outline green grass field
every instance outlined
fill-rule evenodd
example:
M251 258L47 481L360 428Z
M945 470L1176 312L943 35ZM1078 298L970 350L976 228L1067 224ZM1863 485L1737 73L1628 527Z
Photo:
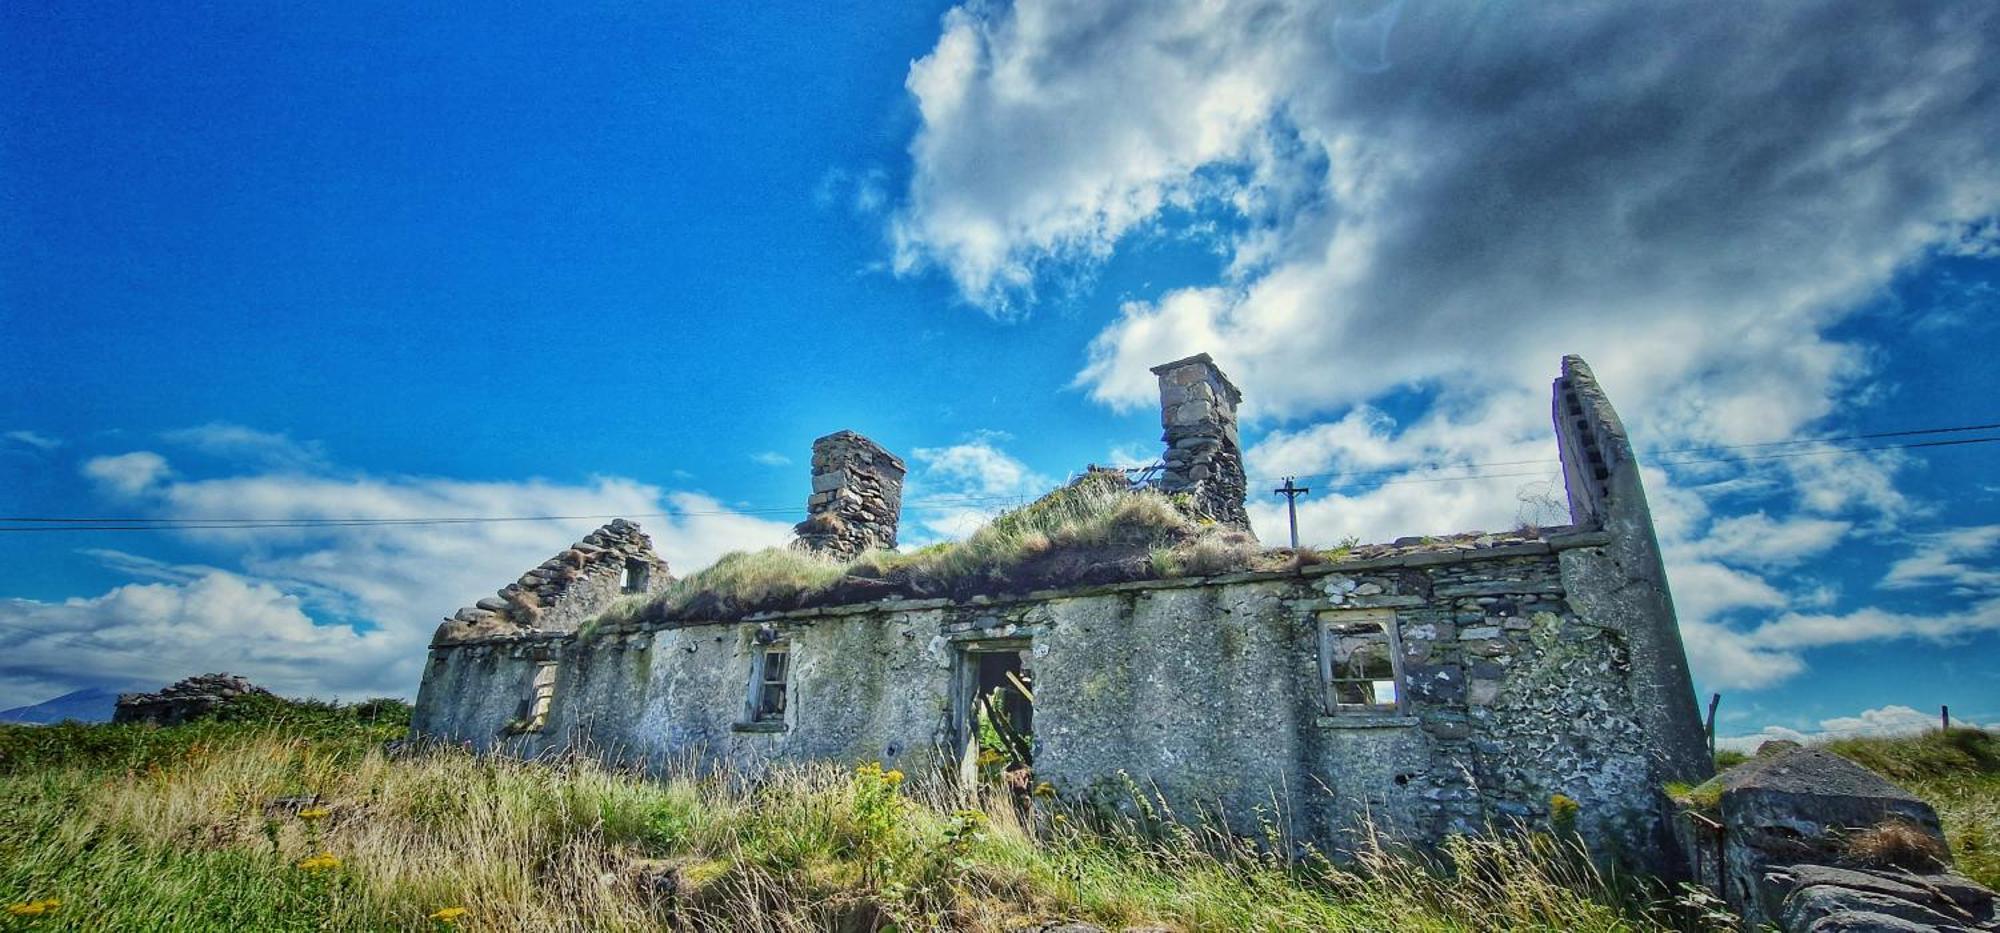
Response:
M1150 831L1041 801L1025 814L1007 799L940 796L890 771L815 766L788 768L755 782L725 778L649 780L582 761L540 764L481 758L446 749L392 757L381 746L404 732L408 709L392 702L349 707L264 701L232 709L227 718L168 729L128 726L0 727L0 903L0 930L273 930L382 929L617 930L1002 930L1059 919L1183 930L1651 930L1701 927L1700 912L1644 897L1634 881L1605 878L1548 834L1461 841L1435 864L1376 850L1342 867L1316 857L1286 860L1251 842L1183 828ZM1938 798L1961 838L1993 839L1995 772L1956 765L1907 781Z

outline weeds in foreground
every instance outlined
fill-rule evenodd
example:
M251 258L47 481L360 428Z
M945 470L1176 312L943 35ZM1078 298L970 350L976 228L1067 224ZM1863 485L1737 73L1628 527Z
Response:
M51 762L0 777L0 901L45 905L34 918L0 919L41 929L624 929L801 930L1000 930L1035 921L1086 919L1106 926L1160 924L1172 929L1645 930L1661 928L1666 914L1638 904L1554 835L1517 835L1455 840L1432 863L1376 845L1348 866L1207 830L1106 820L1041 799L1024 806L1009 795L969 796L905 780L899 771L819 765L778 769L757 778L688 775L657 782L581 760L529 763L436 749L396 759L365 739L308 738L241 724L127 769L119 758L83 767Z

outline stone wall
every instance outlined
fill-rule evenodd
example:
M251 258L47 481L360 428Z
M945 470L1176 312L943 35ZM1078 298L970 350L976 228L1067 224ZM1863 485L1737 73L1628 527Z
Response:
M1565 572L1573 582L1572 598L1589 613L1601 617L1626 619L1634 667L1633 689L1644 727L1652 735L1661 770L1673 781L1697 782L1713 774L1713 768L1655 531L1637 462L1620 419L1587 364L1579 357L1566 355L1552 391L1555 431L1575 527L1605 529L1612 544L1601 551L1566 555Z
M1166 493L1190 495L1196 511L1219 522L1248 531L1250 526L1244 503L1247 489L1239 443L1236 410L1242 395L1205 353L1151 368L1159 381L1163 438L1166 445L1160 488Z
M1423 843L1508 823L1544 825L1556 793L1581 802L1580 829L1606 848L1640 860L1663 826L1655 752L1634 708L1627 620L1590 617L1567 601L1564 554L1602 550L1606 536L1588 533L1497 537L1289 572L1136 583L1005 600L904 600L766 615L733 624L613 624L581 636L538 633L433 647L415 728L419 733L522 756L573 748L657 767L688 759L753 773L776 760L876 761L920 775L952 759L952 671L957 651L996 643L1021 644L1034 659L1036 775L1071 797L1117 801L1131 778L1193 812L1218 808L1243 832L1254 831L1255 814L1277 802L1302 840L1342 849L1366 821ZM1403 708L1391 715L1328 714L1319 661L1320 622L1359 610L1386 611L1395 619L1406 692ZM760 629L789 644L793 678L784 724L749 723L746 696ZM543 730L511 734L538 663L557 664L555 699Z
M132 693L118 695L112 721L116 723L149 723L161 726L173 726L194 720L217 710L237 698L247 696L273 696L269 691L240 676L212 673L187 678L153 693Z
M439 627L433 641L443 643L533 631L571 632L622 596L657 592L673 581L666 562L653 551L651 540L636 523L617 518L533 569L496 593L456 612Z
M812 460L812 490L808 498L808 518L797 526L795 547L836 560L848 560L869 549L893 549L896 545L903 478L907 472L904 462L868 438L845 429L814 441Z
M1035 777L1069 798L1130 805L1134 789L1161 794L1180 814L1212 813L1253 834L1261 814L1324 849L1347 849L1367 824L1426 845L1499 825L1547 826L1557 796L1577 802L1576 827L1603 854L1666 875L1679 875L1662 785L1711 771L1649 511L1623 428L1582 361L1569 357L1554 388L1558 441L1574 489L1577 523L1563 529L1416 539L1352 549L1341 561L1290 571L1137 582L959 601L898 599L753 616L740 622L621 621L570 632L452 622L432 647L414 719L416 733L519 756L574 750L660 768L691 763L755 774L775 760L877 761L918 776L959 774L965 748L968 661L981 650L1015 658L1032 674ZM1241 395L1205 354L1158 367L1167 452L1162 487L1218 521L1248 527L1235 412ZM893 545L904 465L865 437L842 431L814 444L814 490L797 546L836 558ZM789 672L782 718L754 714L751 688L765 644L784 644ZM1337 708L1328 672L1362 659L1361 690L1380 701Z

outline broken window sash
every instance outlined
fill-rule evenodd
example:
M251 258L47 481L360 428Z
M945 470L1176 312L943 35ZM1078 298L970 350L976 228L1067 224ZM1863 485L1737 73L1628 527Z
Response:
M1362 714L1394 714L1402 710L1402 677L1393 613L1384 611L1322 612L1320 631L1321 668L1326 712L1331 715Z
M758 659L758 672L756 677L752 720L758 722L782 722L785 716L788 689L789 657L788 645L782 644L764 646Z

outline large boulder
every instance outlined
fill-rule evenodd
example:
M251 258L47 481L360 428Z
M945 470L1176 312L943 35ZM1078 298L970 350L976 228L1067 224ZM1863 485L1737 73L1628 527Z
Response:
M231 701L248 696L273 696L269 691L240 676L216 673L191 677L153 693L121 694L117 700L113 717L113 723L150 723L161 726L173 726L208 715Z
M1862 766L1819 748L1790 747L1759 751L1759 756L1716 777L1708 789L1720 788L1712 823L1719 831L1722 894L1752 930L1768 924L1797 933L1927 930L1996 930L1993 892L1949 870L1949 852L1936 811L1927 803ZM1709 832L1703 847L1716 844L1717 832Z

